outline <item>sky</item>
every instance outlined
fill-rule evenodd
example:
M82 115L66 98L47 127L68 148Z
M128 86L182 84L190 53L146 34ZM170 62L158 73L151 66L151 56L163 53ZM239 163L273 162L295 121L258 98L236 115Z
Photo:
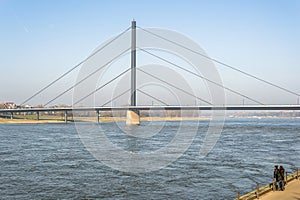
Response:
M176 31L187 36L199 44L209 56L244 71L289 89L300 94L300 63L299 59L300 45L300 1L294 0L280 1L262 0L230 0L226 1L216 0L188 0L184 1L174 0L155 0L149 1L119 0L102 1L84 0L47 0L43 1L33 0L0 0L0 25L1 31L0 44L0 102L11 101L20 104L30 96L91 54L100 44L121 32L130 26L133 18L137 21L137 25L144 28L151 27L157 27ZM296 104L299 97L287 93L259 82L220 65L216 64L223 81L224 85L267 104ZM27 103L32 105L43 104L63 90L73 84L77 77L78 69L45 92ZM245 100L241 97L226 92L227 103L232 104L238 104ZM53 102L55 104L70 104L72 97L71 93Z

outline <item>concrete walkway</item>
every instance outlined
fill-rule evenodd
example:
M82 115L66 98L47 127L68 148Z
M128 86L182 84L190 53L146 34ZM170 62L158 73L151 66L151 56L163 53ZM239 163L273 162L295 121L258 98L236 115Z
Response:
M278 191L270 192L260 197L260 200L300 200L300 180L298 179L296 179L288 183L285 188L285 191Z

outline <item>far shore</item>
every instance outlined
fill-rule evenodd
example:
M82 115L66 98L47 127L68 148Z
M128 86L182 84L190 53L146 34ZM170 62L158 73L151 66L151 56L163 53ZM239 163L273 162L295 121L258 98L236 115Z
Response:
M44 124L51 123L66 123L62 120L46 119L37 120L29 119L1 119L0 117L0 124L41 124L46 123Z
M51 123L65 123L64 119L38 119L40 120L32 119L27 119L15 118L17 119L0 118L0 124L41 124L46 123L44 124ZM140 121L189 121L210 120L210 118L208 117L142 117L141 116ZM126 121L126 117L100 117L99 120L100 124L102 122L117 122ZM96 122L96 121L95 117L78 117L74 118L74 120L71 116L69 120L68 118L68 122Z
M8 118L1 118L0 116L0 124L42 124L65 123L64 119L57 116L57 118L52 117L48 118L42 118L38 120L31 118L16 118L12 119ZM148 121L146 122L153 121L199 121L210 120L213 118L209 117L142 117L141 116L140 121ZM273 119L280 118L300 118L298 117L282 117L264 116L260 117L254 116L244 117L228 117L228 116L225 118L230 119L266 119L275 118ZM72 118L74 117L69 117L68 122L96 122L96 118L94 117L80 117ZM100 117L98 122L117 122L126 121L126 117Z

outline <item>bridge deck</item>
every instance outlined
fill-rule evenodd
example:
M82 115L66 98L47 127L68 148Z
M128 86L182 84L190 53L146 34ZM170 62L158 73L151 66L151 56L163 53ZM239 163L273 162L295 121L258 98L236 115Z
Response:
M300 105L228 105L224 106L139 106L117 107L78 107L74 108L70 107L64 108L38 108L18 109L0 109L0 113L15 112L36 112L59 111L98 111L121 110L300 110Z

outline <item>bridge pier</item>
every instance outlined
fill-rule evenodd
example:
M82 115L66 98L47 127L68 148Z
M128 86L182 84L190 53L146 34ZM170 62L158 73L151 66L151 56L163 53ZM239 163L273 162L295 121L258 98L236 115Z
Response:
M99 114L99 110L97 110L96 113L96 121L98 125L100 120L99 117L100 117Z
M36 112L36 120L39 120L39 112Z
M67 123L68 118L67 120L68 115L67 117L68 114L66 110L64 113L64 120L67 125Z
M13 117L13 112L11 112L10 114L10 118L12 121Z
M140 125L140 115L139 110L128 110L127 112L126 125L129 126L136 125Z

